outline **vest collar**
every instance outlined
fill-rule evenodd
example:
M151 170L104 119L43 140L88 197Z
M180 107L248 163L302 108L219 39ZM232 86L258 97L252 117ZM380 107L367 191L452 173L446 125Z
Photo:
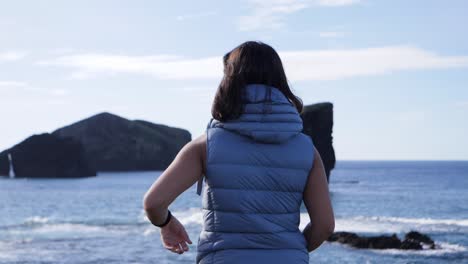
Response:
M290 104L289 100L286 97L278 88L271 86L260 84L249 84L244 87L243 92L242 99L244 103L267 103L269 102Z
M302 132L303 126L302 119L294 106L280 90L274 87L260 84L250 84L245 87L242 94L243 108L243 113L236 119L230 120L223 122L214 119L210 121L208 128L222 128L230 131L250 138L258 142L263 143L278 144L284 142Z

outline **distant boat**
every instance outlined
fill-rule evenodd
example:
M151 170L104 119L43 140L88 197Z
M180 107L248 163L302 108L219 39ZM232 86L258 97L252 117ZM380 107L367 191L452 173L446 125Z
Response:
M13 164L12 156L9 152L8 156L9 164L9 177L11 178L15 178L15 174Z

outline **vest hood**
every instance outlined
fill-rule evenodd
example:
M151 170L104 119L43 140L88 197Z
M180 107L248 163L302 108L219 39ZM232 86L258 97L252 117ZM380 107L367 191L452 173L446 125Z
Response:
M280 90L274 87L261 84L249 84L244 87L242 96L243 110L241 114L238 118L224 122L219 121L215 119L211 119L208 128L220 127L233 132L250 138L258 142L265 143L280 143L286 141L302 132L303 126L302 120L296 108Z

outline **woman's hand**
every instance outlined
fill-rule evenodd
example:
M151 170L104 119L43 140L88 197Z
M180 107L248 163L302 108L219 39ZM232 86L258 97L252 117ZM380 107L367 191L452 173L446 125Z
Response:
M143 206L147 216L151 223L155 224L159 224L165 221L166 217L166 211L172 202L182 193L189 188L201 178L203 174L203 165L206 159L206 133L194 140L186 144L166 170L157 179L146 193L143 200ZM192 244L182 224L173 216L167 225L161 228L161 239L165 248L180 254L188 250L187 243Z
M181 254L184 252L189 250L187 243L192 244L192 242L189 237L183 225L173 216L172 217L168 224L161 228L161 239L165 248L175 253Z

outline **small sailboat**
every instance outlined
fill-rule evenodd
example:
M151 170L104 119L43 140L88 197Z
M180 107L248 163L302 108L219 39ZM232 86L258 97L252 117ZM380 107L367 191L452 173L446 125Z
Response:
M11 178L15 178L15 174L13 165L13 161L12 156L9 152L8 156L9 164L9 177Z

